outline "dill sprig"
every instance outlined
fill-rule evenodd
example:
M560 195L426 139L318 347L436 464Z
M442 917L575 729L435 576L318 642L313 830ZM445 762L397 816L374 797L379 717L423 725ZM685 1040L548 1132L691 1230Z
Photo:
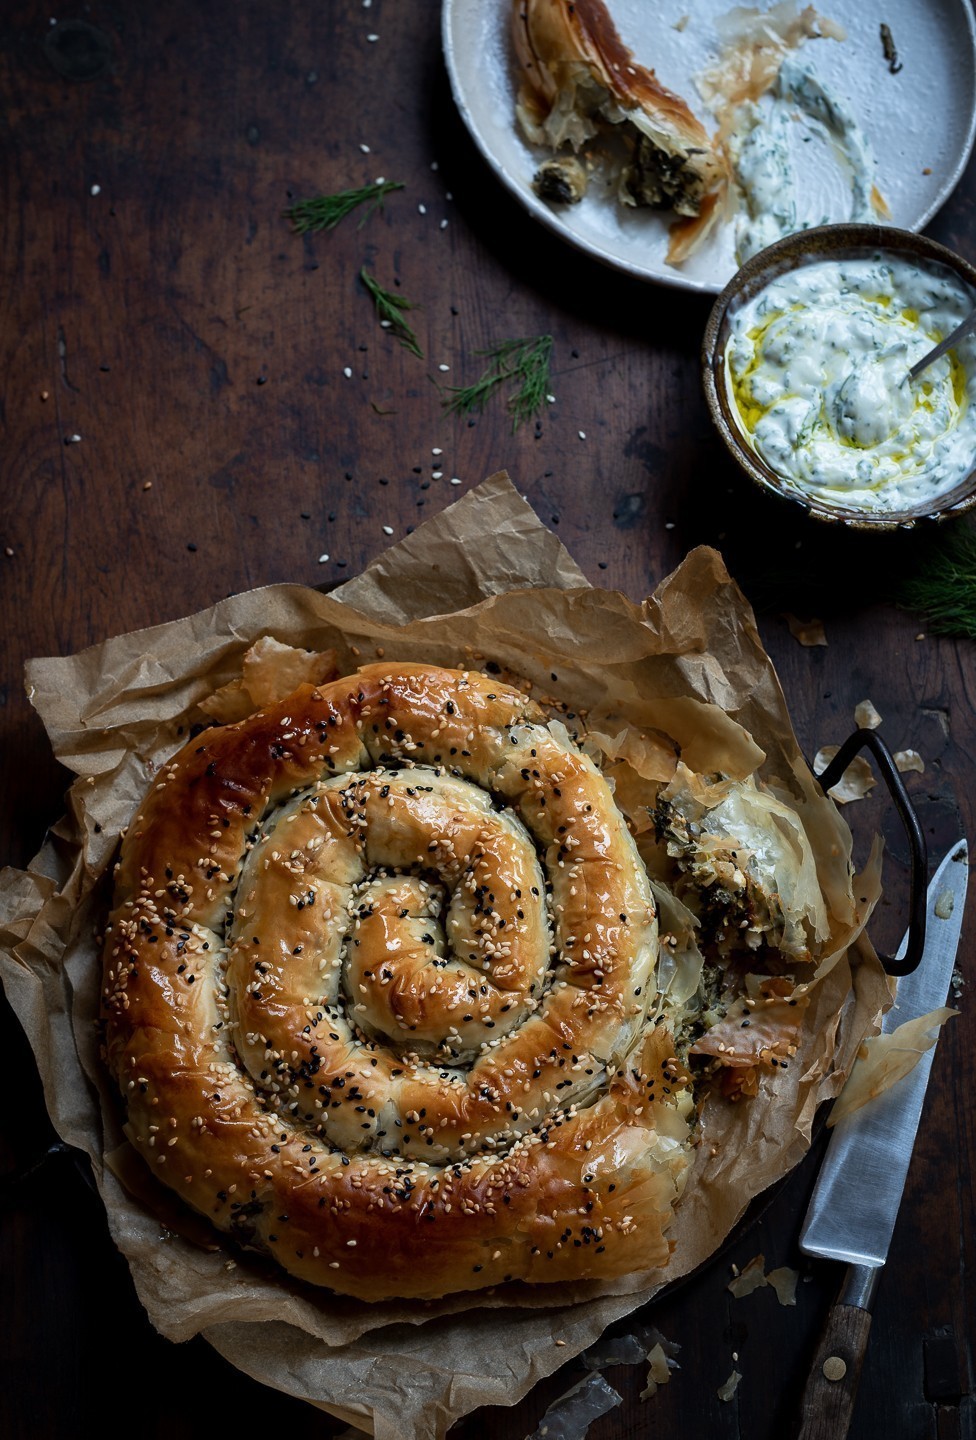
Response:
M364 265L360 271L360 278L373 299L377 314L381 322L400 343L418 357L423 358L423 352L412 329L407 322L403 312L419 307L399 294L385 290L373 276L369 274Z
M514 380L519 386L509 398L508 407L513 417L513 430L540 410L545 405L549 389L549 371L553 340L550 335L507 340L491 349L476 352L492 361L475 383L465 387L449 387L449 398L443 402L446 409L454 413L468 413L473 410L482 411L490 396L507 381Z
M291 223L294 233L300 234L334 228L343 219L360 205L369 202L369 208L361 218L360 226L376 208L381 208L384 196L391 192L404 188L402 183L383 180L359 188L341 191L331 195L321 195L300 201L283 213Z
M939 528L931 546L914 572L905 575L896 583L894 597L900 606L920 612L932 633L976 639L976 529L957 522Z

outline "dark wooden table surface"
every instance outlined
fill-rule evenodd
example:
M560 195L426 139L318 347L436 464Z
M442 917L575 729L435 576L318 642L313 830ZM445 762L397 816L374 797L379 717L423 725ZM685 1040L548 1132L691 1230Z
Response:
M237 591L279 580L316 586L353 576L389 543L503 466L594 582L641 599L697 543L715 544L755 605L807 753L847 735L857 701L873 699L891 748L917 748L927 768L907 777L934 859L962 832L976 839L972 643L929 636L921 619L885 602L889 576L917 565L926 537L844 537L748 494L711 433L699 385L698 350L709 301L632 281L586 260L530 221L486 169L454 110L442 61L434 0L272 4L72 0L63 8L11 1L0 8L2 174L0 376L0 584L2 588L2 859L23 866L60 812L67 780L23 694L22 663L28 656L71 652L108 635L183 615ZM331 1435L340 1424L235 1372L201 1340L174 1347L152 1332L107 1233L101 1206L69 1159L57 1159L6 1194L0 1217L0 1432L12 1440L77 1434L206 1437L243 1426ZM974 1210L976 1018L964 991L961 1016L944 1033L876 1315L852 1436L973 1436ZM783 1435L836 1273L798 1256L796 1233L815 1170L811 1155L732 1250L643 1316L681 1346L681 1372L643 1407L643 1366L609 1372L625 1405L592 1427L593 1440L650 1434L766 1440ZM438 384L472 381L482 368L476 353L506 337L552 334L554 405L515 434L498 401L473 423L445 414ZM3 1108L0 1166L22 1171L53 1141L30 1049L5 1005L2 1044L12 1082ZM360 185L379 175L405 184L380 213L317 237L292 236L281 212L298 197ZM904 920L905 845L883 799L848 808L860 831L879 825L889 838L888 896L875 928L879 944L892 944ZM363 264L421 307L410 313L426 358L412 356L379 327L356 275ZM516 1440L533 1430L547 1401L578 1375L571 1365L516 1406L473 1416L457 1432ZM780 1308L771 1289L737 1301L725 1290L730 1266L756 1254L803 1272L795 1309ZM973 258L976 171L971 167L930 231ZM829 645L803 649L786 629L784 611L823 618ZM715 1397L734 1365L744 1377L731 1404ZM968 917L960 963L970 973L975 919Z

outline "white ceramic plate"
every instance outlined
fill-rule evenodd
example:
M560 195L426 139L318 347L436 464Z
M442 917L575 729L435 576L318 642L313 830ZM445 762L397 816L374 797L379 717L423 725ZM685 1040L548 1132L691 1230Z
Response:
M823 0L822 13L845 26L846 40L808 40L804 48L824 81L846 100L868 138L877 160L877 183L891 211L890 224L919 231L951 193L969 157L976 128L976 30L969 0ZM490 166L533 216L568 241L602 261L641 278L701 292L718 293L736 270L732 224L725 224L681 267L664 262L672 214L624 208L592 186L580 204L558 207L537 199L530 182L545 153L525 142L515 122L516 75L510 32L511 0L444 0L442 18L444 53L454 95L461 116ZM728 13L735 0L608 0L619 33L641 64L654 69L661 83L680 94L709 129L711 119L700 100L693 78L717 55L716 19ZM818 171L813 160L810 176L803 174L803 190L812 207L806 223L818 223L825 194L841 189L836 171ZM903 68L892 76L882 50L880 23L889 26ZM840 207L831 220L849 219L840 194ZM809 155L823 154L826 147L810 145ZM687 15L683 30L674 28Z

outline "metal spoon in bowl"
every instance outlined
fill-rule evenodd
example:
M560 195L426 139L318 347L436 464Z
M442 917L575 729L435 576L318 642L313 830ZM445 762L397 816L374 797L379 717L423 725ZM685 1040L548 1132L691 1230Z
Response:
M917 362L909 371L909 381L914 381L922 371L952 348L962 339L976 328L976 308L947 337Z

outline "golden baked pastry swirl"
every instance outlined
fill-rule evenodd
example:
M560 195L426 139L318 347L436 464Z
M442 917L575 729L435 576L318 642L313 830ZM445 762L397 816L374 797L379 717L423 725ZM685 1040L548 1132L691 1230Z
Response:
M416 665L374 665L327 685L309 687L237 724L205 730L164 767L123 841L105 953L103 1012L107 1058L127 1105L127 1134L158 1177L222 1230L271 1255L293 1276L365 1299L438 1296L514 1279L533 1282L616 1276L667 1262L665 1230L686 1169L687 1128L678 1104L682 1082L668 1030L651 1022L658 929L651 890L632 839L599 770L523 694L480 674Z

